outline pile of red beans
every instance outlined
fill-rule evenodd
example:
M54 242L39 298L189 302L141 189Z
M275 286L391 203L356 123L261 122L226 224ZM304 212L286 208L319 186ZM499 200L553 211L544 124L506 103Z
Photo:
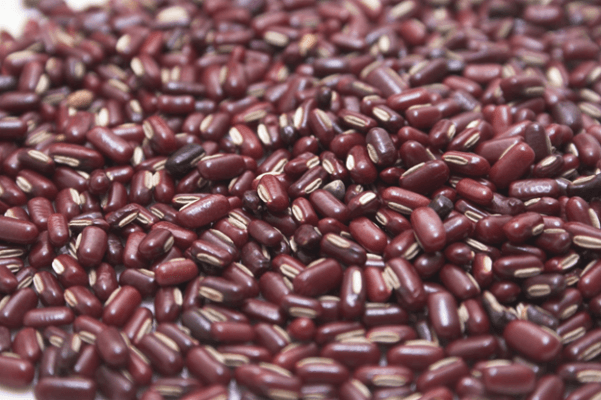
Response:
M476 0L110 0L108 6L73 11L61 0L30 0L45 17L28 23L21 38L0 33L0 385L33 388L37 399L120 400L298 399L597 400L601 391L601 124L601 7L596 2Z

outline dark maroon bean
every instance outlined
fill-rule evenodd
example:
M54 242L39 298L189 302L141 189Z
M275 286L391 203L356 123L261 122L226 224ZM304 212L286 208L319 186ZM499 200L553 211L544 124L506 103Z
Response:
M141 295L134 287L128 286L123 286L114 291L106 302L103 311L103 322L109 325L123 326L141 302Z
M263 297L267 300L275 303L279 303L285 295L290 294L292 291L290 287L290 281L280 274L269 271L262 275L259 281L260 291ZM291 269L292 277L296 276L299 272ZM283 267L288 268L287 264L282 266Z
M218 352L213 348L208 346L198 346L189 351L186 357L186 365L192 374L200 379L207 384L211 383L226 384L230 381L230 371L225 365L223 355Z
M331 322L321 325L317 330L314 338L316 343L320 345L328 342L347 337L363 336L365 331L359 322L343 321L338 321L336 322Z
M417 310L421 308L426 304L427 296L424 290L422 281L414 267L409 262L402 258L393 258L387 262L383 275L386 285L394 289L399 296L398 299L404 305L413 310Z
M339 200L335 198L332 194L322 189L318 189L311 193L310 200L313 207L317 212L325 217L329 217L334 218L342 222L348 220L350 213L347 206Z
M363 146L353 146L350 150L346 159L345 165L352 179L359 184L365 185L373 183L377 177L377 171L369 155L368 149Z
M90 291L86 287L80 286L72 286L65 290L64 295L65 302L78 314L88 315L95 318L99 318L102 314L102 305L98 298Z
M446 234L441 220L437 213L430 207L421 207L414 210L411 214L411 221L416 237L424 251L431 253L442 250L446 242Z
M573 400L585 400L592 399L601 389L601 384L597 383L586 383L575 390L566 397L566 399Z
M538 276L526 279L522 285L522 287L527 297L532 298L542 298L553 297L562 293L566 288L566 281L563 275L557 274L543 274Z
M344 273L342 283L340 296L341 300L340 311L344 319L352 319L361 315L365 304L366 289L362 272L358 267L349 267Z
M289 205L289 198L283 186L275 176L267 174L267 175L262 176L257 186L257 194L265 204L268 210L272 212L283 212Z
M230 207L226 197L219 195L211 195L205 198L200 199L180 209L177 219L180 224L187 228L197 228L218 220L223 217L229 212Z
M540 234L544 228L543 220L540 214L532 212L528 212L519 215L512 218L510 221L503 225L503 231L508 240L509 240L513 243L523 243L532 237Z
M370 364L375 364L379 358L379 351L376 345L367 340L358 338L352 338L345 341L333 342L326 345L322 348L320 355L323 357L327 357L340 362L350 368L355 368L361 365Z
M166 336L160 333L157 332L144 335L138 344L139 350L149 359L151 364L161 375L172 376L180 372L184 364L179 348L176 343Z
M491 167L490 174L491 181L499 188L504 188L508 186L510 182L519 178L524 174L534 160L534 152L526 143L519 143L506 150L495 164Z
M557 327L557 331L558 335L562 338L562 342L565 344L572 342L577 339L581 338L592 326L591 322L591 318L589 314L585 312L579 312L565 321L564 321Z
M449 168L445 162L441 160L434 160L419 164L411 168L401 175L398 185L405 189L422 194L428 194L439 188L442 184L448 180L450 171Z
M38 228L33 223L0 216L0 232L4 232L0 235L0 239L9 243L22 244L30 244L34 242L38 235Z
M542 272L543 266L541 262L537 257L529 255L518 255L516 256L509 256L498 259L493 264L493 269L498 276L506 278L514 278L512 277L526 278L531 276L535 276Z
M11 337L10 330L6 327L3 326L0 330L0 350L5 351L9 351L11 347Z
M31 362L11 353L5 353L4 355L0 355L0 365L2 366L0 376L0 382L7 387L16 388L20 388L28 386L33 380L35 371L34 366Z
M77 258L81 265L87 268L94 267L100 264L107 249L107 235L105 231L100 228L92 226L84 228L84 229L79 240L79 245L77 249Z
M306 383L320 383L339 384L346 380L349 375L348 371L343 365L332 359L328 358L306 358L296 363L295 368L296 374Z
M133 147L123 138L119 136L109 129L99 126L89 131L86 135L87 140L95 146L103 155L119 164L125 164L130 160L133 154Z
M450 356L455 357L460 357L466 360L482 360L494 357L497 353L498 343L496 338L491 335L480 335L456 340L448 344L445 349L446 353Z
M266 348L270 353L275 354L281 351L289 345L292 341L287 332L283 330L280 326L264 323L259 323L253 327L255 334L255 342L262 347Z
M23 288L18 290L11 295L3 298L0 304L0 322L5 326L11 328L21 328L25 314L36 307L38 299L34 290L29 288Z
M63 291L57 279L52 274L47 271L41 271L34 274L33 281L34 287L40 299L45 306L60 306L64 305Z
M183 353L187 354L189 350L193 349L196 346L198 346L198 341L190 336L185 330L186 329L182 327L173 323L160 323L157 327L157 331L167 336L175 342Z
M151 260L168 252L174 244L174 239L172 233L165 229L158 228L150 231L139 244L138 248L138 252L147 259Z
M15 335L12 346L14 353L18 355L23 359L27 360L35 364L41 356L44 349L43 337L40 332L32 328L24 328Z
M58 375L57 357L58 357L59 348L54 346L49 346L45 348L40 361L39 374L39 379L49 376L54 376Z
M145 120L143 124L144 132L145 137L149 140L153 149L158 153L167 155L176 150L176 144L174 132L171 129L167 124L164 119L158 116L154 116Z
M73 311L67 307L61 306L56 306L52 307L48 307L40 309L34 309L27 311L23 317L23 326L30 326L36 328L42 328L53 325L66 325L72 323L75 317Z
M175 321L179 316L181 312L181 307L183 303L183 296L179 288L173 287L167 288L159 288L156 294L154 303L157 322L168 322Z
M529 368L523 365L515 363L509 363L507 364L487 366L482 371L482 380L487 390L492 393L507 395L518 395L530 393L535 389L535 376L533 371Z
M390 241L384 250L383 259L388 260L394 258L402 257L406 259L411 260L417 256L420 251L420 247L418 243L413 230L412 229L408 229Z
M366 260L366 253L364 249L353 241L345 239L338 235L331 233L327 233L322 237L320 247L323 254L340 260L343 263L349 265L363 265Z
M316 330L315 323L311 319L304 317L300 317L295 319L287 326L287 331L292 338L301 341L309 341L313 339Z
M529 395L528 400L551 399L559 399L563 398L564 392L564 384L562 380L556 375L545 375L537 381L536 387L533 392Z
M152 325L153 320L152 313L148 308L144 307L138 307L128 319L123 327L122 332L126 335L129 340L135 344L137 344L142 337L146 334L150 332Z
M327 293L328 291L338 287L342 279L342 270L339 263L333 259L320 259L310 265L293 279L293 286L295 291L299 294L312 297Z
M106 301L112 292L118 288L118 283L115 270L108 263L101 263L97 268L90 271L88 275L89 284L100 301ZM110 235L109 237L109 252L110 250Z
M151 229L165 229L171 232L174 238L174 245L182 250L187 249L197 238L196 234L192 231L183 228L173 223L165 221L161 221L153 225Z
M430 365L427 370L422 373L416 382L418 390L425 391L440 386L452 386L462 377L468 374L468 368L466 364L462 359L454 357L448 357L450 358L445 358Z
M45 377L37 383L34 390L36 398L43 400L51 400L68 397L72 397L84 400L93 400L95 396L97 385L92 379L80 377Z
M561 341L555 334L528 321L523 321L517 320L509 323L504 330L503 337L510 347L524 354L529 358L538 362L544 362L552 360L557 357L561 349Z
M577 289L568 288L559 295L542 303L542 308L551 313L556 317L562 320L569 318L577 312L582 302L582 296Z
M432 293L428 297L428 308L430 311L430 321L432 324L435 331L439 337L449 340L457 338L461 335L462 329L457 305L452 295L447 292Z
M595 380L590 377L595 377L598 373L600 365L599 363L591 362L568 362L561 365L557 369L557 373L564 381L574 383L578 382L583 383L587 381Z
M246 299L240 310L250 317L263 321L279 324L285 320L285 316L278 306L272 303L256 299Z
M158 285L156 281L156 276L154 272L143 268L138 269L128 268L119 276L119 284L122 286L128 285L137 289L142 297L154 296L158 289Z
M136 385L128 379L124 374L116 370L111 369L106 366L100 366L95 374L95 378L100 392L108 399L136 399Z
M601 331L598 329L593 329L585 334L585 335L566 346L563 351L564 357L569 360L580 361L590 361L599 355L598 342Z
M96 341L95 343L97 352L102 360L108 365L114 368L125 367L129 359L129 352L128 345L124 339L121 332L116 327L107 327L97 335Z

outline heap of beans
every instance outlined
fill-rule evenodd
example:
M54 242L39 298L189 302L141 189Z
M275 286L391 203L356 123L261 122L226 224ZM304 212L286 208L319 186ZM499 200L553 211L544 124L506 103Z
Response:
M597 3L561 1L381 0L111 0L108 7L71 11L62 0L30 0L46 17L29 23L20 39L0 32L0 353L0 384L15 387L33 385L38 400L94 399L99 392L106 400L219 399L238 396L244 399L480 399L597 400L601 391L601 161L601 7Z

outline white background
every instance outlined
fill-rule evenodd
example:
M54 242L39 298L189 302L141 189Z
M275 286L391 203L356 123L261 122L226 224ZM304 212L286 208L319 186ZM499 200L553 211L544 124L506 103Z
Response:
M31 10L27 10L22 7L21 0L0 0L0 29L10 32L12 35L19 36L28 18L35 17L36 13ZM33 387L23 390L13 390L0 386L0 400L34 400ZM104 3L104 0L65 0L72 8L81 9L87 5ZM77 400L75 399L64 399L67 400Z

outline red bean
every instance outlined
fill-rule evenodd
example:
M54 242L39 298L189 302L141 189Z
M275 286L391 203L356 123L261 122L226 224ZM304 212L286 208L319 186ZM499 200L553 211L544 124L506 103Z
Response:
M530 393L535 387L535 376L533 371L526 366L515 363L504 364L506 365L490 366L483 369L482 374L482 379L487 391L498 394L507 395L518 395Z
M2 365L0 376L0 380L2 384L8 387L17 388L27 387L33 380L35 371L32 363L18 356L12 356L10 352L5 355L0 355L0 365Z
M22 244L30 244L34 242L38 235L38 228L33 223L0 216L0 231L4 233L0 235L0 239L9 243Z
M150 360L152 366L162 375L171 376L180 372L184 364L179 348L173 341L164 335L156 332L144 335L138 344L138 347L143 354Z
M554 334L528 321L516 321L509 322L504 331L503 336L509 346L524 354L529 358L539 362L543 362L555 359L561 350L561 344L559 338Z
M213 348L206 346L201 347L196 347L189 352L186 358L186 365L192 373L206 383L217 383L226 384L230 378L230 372L224 364L223 356Z
M444 228L439 216L431 207L421 207L414 210L411 214L411 222L416 236L421 246L426 252L431 253L442 250L446 242L446 236Z
M564 392L564 384L562 380L556 375L546 375L538 380L536 387L533 392L529 395L528 400L535 400L544 398L555 399L559 399L563 398Z
M490 173L490 180L499 188L504 188L508 186L510 182L519 178L524 174L534 160L534 152L526 143L518 143L508 149L491 168Z
M454 357L448 357L434 363L429 366L427 370L422 373L416 382L418 390L423 391L435 388L438 386L454 385L460 378L468 374L468 368L466 364L462 359Z
M599 333L594 323L601 310L596 253L601 247L601 181L595 173L601 149L598 48L593 5L531 4L521 7L489 1L455 10L444 4L357 2L350 5L302 0L228 2L208 0L203 3L72 11L66 5L44 0L35 5L47 19L27 23L22 37L2 36L0 88L0 158L3 172L0 185L0 322L6 330L0 348L12 349L33 363L42 358L36 390L40 398L104 396L109 399L131 399L145 386L144 398L180 397L187 399L225 396L232 377L243 398L432 398L511 397L588 399L599 389L593 384L571 388L597 378ZM54 350L42 350L33 327L40 327ZM154 302L154 312L140 305L143 299ZM73 323L72 334L54 326ZM181 378L184 361L193 377ZM477 361L470 375L466 362Z
M94 380L88 378L72 377L46 377L39 380L35 387L35 397L44 400L49 400L59 398L72 396L84 400L92 400L95 395L97 386Z
M427 296L423 287L423 283L414 267L408 262L401 258L395 258L388 261L386 268L383 274L387 286L391 286L399 295L399 299L402 299L404 304L412 309L418 309L422 307L426 304Z
M115 368L124 367L127 363L129 359L129 350L126 343L118 329L114 327L108 327L99 333L96 339L96 348L102 360L107 364Z
M123 326L141 302L141 295L136 289L130 286L122 286L111 294L110 298L106 301L103 312L103 322L110 325Z
M206 225L219 219L225 216L229 210L229 204L224 196L220 195L212 195L196 201L182 208L179 212L177 218L178 222L187 228L197 228Z

